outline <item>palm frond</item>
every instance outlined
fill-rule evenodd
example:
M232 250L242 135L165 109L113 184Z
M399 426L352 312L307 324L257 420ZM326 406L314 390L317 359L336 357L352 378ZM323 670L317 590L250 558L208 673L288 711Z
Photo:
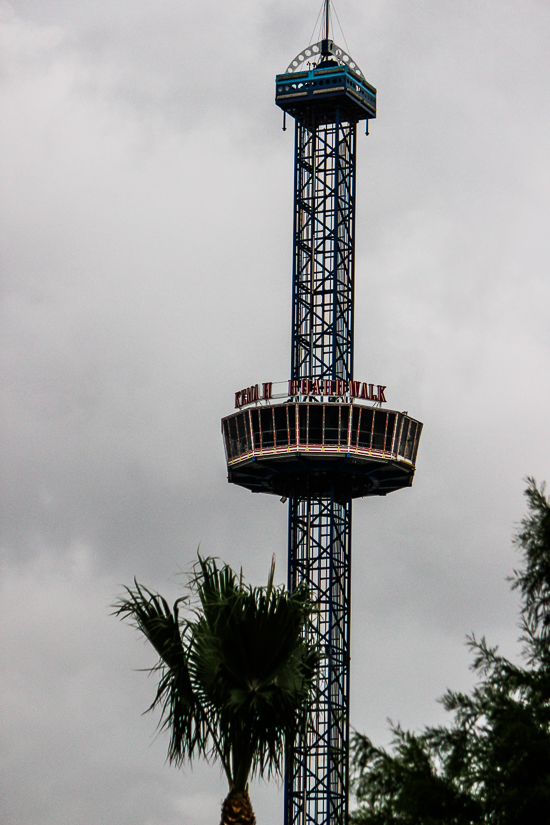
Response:
M159 706L161 713L159 728L170 732L168 755L169 761L178 764L197 755L208 757L219 754L219 747L211 712L201 699L200 693L195 690L191 681L188 663L188 649L192 647L193 627L189 621L180 619L179 608L187 599L178 598L171 609L163 597L152 592L135 580L135 588L126 588L126 598L119 599L115 606L115 615L133 620L133 624L153 646L159 655L159 662L150 670L161 672L156 694L148 712Z
M180 606L187 601L179 598L171 608L164 599L136 582L116 605L116 614L122 618L130 618L159 654L159 662L153 669L161 672L153 707L161 710L160 728L170 730L169 760L178 764L194 755L217 756L222 763L231 786L239 790L245 790L250 775L281 772L285 749L307 717L305 709L312 695L319 652L308 640L311 613L315 610L304 587L291 594L274 584L274 560L269 573L267 587L251 587L228 566L199 554L188 583L197 603L188 603L189 615L180 618Z
M319 659L318 651L305 641L306 630L313 607L306 588L292 594L273 585L273 565L266 587L255 588L243 584L227 566L218 568L213 559L199 559L199 566L193 582L202 607L201 617L196 626L195 649L191 665L193 677L220 712L220 726L232 743L232 753L238 763L251 761L251 770L260 774L280 771L286 738L293 736L299 723L298 711L312 690L314 672Z

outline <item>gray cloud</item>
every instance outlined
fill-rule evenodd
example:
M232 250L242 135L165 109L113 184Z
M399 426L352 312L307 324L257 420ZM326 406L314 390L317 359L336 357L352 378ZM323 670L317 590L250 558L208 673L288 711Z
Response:
M223 557L259 583L276 551L280 581L285 577L286 508L277 501L227 486L218 420L232 409L233 391L254 381L286 379L289 357L292 183L292 130L281 133L272 80L309 38L318 9L290 3L79 2L20 0L0 6L2 132L2 509L3 727L6 825L130 823L137 825L205 824L217 815L224 787L217 767L200 766L180 773L164 765L165 739L154 739L154 718L140 715L151 700L154 685L137 669L153 662L134 632L109 617L109 604L134 575L175 597L197 547ZM477 4L380 2L365 4L337 5L350 50L379 91L379 117L359 144L356 367L358 376L388 385L389 405L408 410L426 423L413 490L354 506L353 724L383 742L387 716L413 727L442 718L434 699L445 689L470 684L463 634L476 629L514 654L516 602L504 580L515 562L509 538L524 509L523 476L550 477L547 419L550 348L548 325L549 287L548 6L536 0ZM273 786L254 786L258 822L280 822L281 792Z

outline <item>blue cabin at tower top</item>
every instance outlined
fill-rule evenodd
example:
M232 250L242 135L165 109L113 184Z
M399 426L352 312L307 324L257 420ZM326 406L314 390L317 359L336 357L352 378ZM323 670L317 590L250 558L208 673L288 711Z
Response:
M330 40L323 40L302 51L289 65L285 73L276 76L276 104L286 112L298 120L313 120L316 124L340 121L354 122L376 118L376 89L366 81L361 71L352 58Z

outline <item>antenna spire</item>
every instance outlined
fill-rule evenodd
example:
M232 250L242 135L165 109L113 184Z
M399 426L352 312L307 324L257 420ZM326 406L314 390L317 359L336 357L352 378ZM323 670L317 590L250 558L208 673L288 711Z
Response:
M327 40L329 39L329 34L330 12L330 0L324 0L325 14L324 39Z

